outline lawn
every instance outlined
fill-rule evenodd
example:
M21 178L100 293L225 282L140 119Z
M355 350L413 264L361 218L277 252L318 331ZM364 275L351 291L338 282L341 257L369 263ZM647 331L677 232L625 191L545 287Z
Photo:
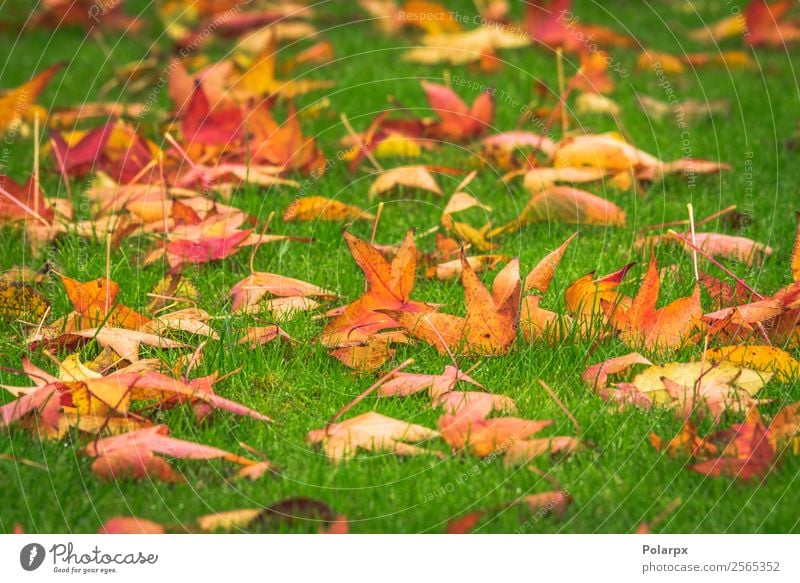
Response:
M21 427L4 428L0 446L0 531L93 533L112 516L135 515L185 531L200 514L266 506L289 497L318 498L349 519L352 533L441 533L449 520L475 509L496 509L476 527L476 532L627 533L657 516L678 497L682 502L654 528L663 533L799 532L800 458L788 454L771 473L748 482L687 472L687 460L657 452L648 441L650 431L669 437L679 432L682 423L667 409L613 411L579 378L588 365L631 351L621 341L529 344L520 338L508 353L491 357L458 357L459 365L491 391L515 399L519 418L554 420L552 435L575 434L569 418L536 381L543 378L579 423L587 447L565 458L536 458L530 470L451 451L443 441L430 445L445 455L406 457L367 453L336 466L304 438L374 382L377 374L353 372L330 356L317 339L325 324L316 312L305 312L279 323L297 342L273 342L254 350L235 343L244 328L271 320L268 312L245 317L230 310L229 289L249 273L249 249L226 259L183 271L199 291L198 306L210 312L221 340L210 340L193 375L233 373L215 387L218 393L272 417L273 425L216 411L208 422L198 425L189 406L156 412L155 419L168 424L174 436L241 452L240 441L265 452L277 470L254 481L230 481L226 462L176 461L187 482L178 485L149 480L100 481L90 472L91 460L78 452L88 439L72 432L65 440L41 442ZM734 37L719 49L746 50L757 65L752 69L710 67L669 75L666 82L635 65L640 49L611 49L611 53L629 75L610 73L617 87L609 96L622 108L618 119L596 114L574 115L571 130L592 133L620 130L639 148L667 161L689 156L730 163L732 171L696 177L691 184L679 173L636 193L591 184L586 189L612 200L628 213L624 228L582 226L562 261L546 300L547 308L563 310L565 286L589 272L609 273L636 261L621 290L633 296L648 264L632 245L641 227L687 218L687 202L701 218L734 204L750 220L738 231L724 218L704 226L705 230L742 235L772 246L775 251L761 266L730 265L736 274L765 295L789 283L800 183L796 151L785 144L798 128L798 91L792 52L772 49L753 50ZM496 88L494 132L515 128L522 105L534 98L537 83L558 87L556 54L534 47L502 51L503 69L488 74L470 66L417 65L400 59L417 33L390 37L379 31L355 2L321 3L312 22L335 47L335 61L301 69L308 78L334 80L335 88L297 97L300 112L327 96L330 106L302 119L304 133L315 137L325 155L335 161L322 177L289 176L306 183L307 191L375 211L379 201L366 196L374 174L366 161L353 175L335 158L346 130L338 114L345 113L354 127L363 131L376 114L399 103L419 115L431 115L419 80L442 82L445 74L470 81L454 89L470 104L482 83ZM153 44L166 53L170 48L148 2L127 2L128 13L140 12L147 23L139 36L104 35L105 47L79 27L18 31L18 25L6 25L0 33L0 87L14 88L48 65L66 59L67 65L39 100L42 105L65 106L91 101L120 65L145 57ZM314 243L288 242L263 245L255 256L255 269L302 279L338 292L346 303L363 293L364 279L342 239L342 222L282 222L283 211L298 195L295 188L247 186L235 191L229 203L259 217L259 225L274 210L272 232L314 238ZM642 47L678 54L718 50L691 40L687 31L730 15L728 3L702 1L575 3L573 10L584 22L605 25L633 36ZM0 232L2 270L25 265L37 270L48 260L57 271L83 282L106 274L106 242L69 233L33 255L20 230L5 225ZM503 183L503 170L484 163L460 145L444 145L414 161L382 160L384 167L419 162L480 171L469 191L494 211L469 211L471 224L503 224L517 215L530 197L519 180ZM387 194L375 241L394 245L413 227L419 235L437 225L447 198L411 189ZM162 265L142 266L153 241L145 236L126 238L110 255L110 277L121 285L119 301L141 311L164 272ZM503 238L501 252L519 258L523 275L577 229L566 224L538 223ZM668 88L681 100L730 100L730 113L696 121L683 130L672 115L658 122L643 114L636 100L641 94L668 101ZM25 384L9 370L20 368L24 355L53 373L53 361L23 343L28 327L12 318L0 321L1 384ZM350 413L371 411L435 428L439 414L423 396L392 400L372 395ZM574 499L562 518L535 518L518 507L503 507L518 497L553 490L553 479ZM678 273L662 282L661 303L690 294L693 284L692 257L676 247L661 247L658 265L677 264ZM463 315L465 298L460 280L442 282L418 276L414 297ZM413 356L410 372L437 373L451 361L426 343L402 345L383 371ZM17 136L5 149L4 173L21 182L34 163L31 137ZM767 416L800 398L800 383L769 382L760 396L774 400L761 408ZM66 314L71 306L57 276L44 283L53 316ZM51 157L43 155L42 183L49 196L67 196ZM171 107L164 91L139 131L158 140L157 116ZM0 0L0 19L18 23L25 9ZM211 59L223 58L232 45L221 38L204 50ZM699 359L703 347L694 345L660 361ZM464 176L436 174L444 193L451 192ZM355 235L369 240L372 224L363 220L349 227ZM475 15L472 2L451 2L447 7L460 14ZM149 349L149 354L174 364L180 352ZM107 100L144 101L119 87ZM313 521L279 527L292 532L314 532ZM308 41L283 45L280 59L308 46ZM70 189L78 202L88 179L74 179ZM100 350L92 341L81 350L82 358L92 358ZM420 236L417 245L432 251L434 236ZM578 66L568 54L564 64L569 76ZM488 283L496 272L481 275Z

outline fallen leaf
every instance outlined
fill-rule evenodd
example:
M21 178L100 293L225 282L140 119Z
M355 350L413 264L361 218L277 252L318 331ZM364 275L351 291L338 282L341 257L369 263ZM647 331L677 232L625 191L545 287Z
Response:
M455 367L447 365L443 373L439 375L434 375L400 372L394 374L378 388L378 396L400 396L404 397L427 389L429 397L438 398L453 390L458 381L463 381L483 389L482 385Z
M534 290L544 294L548 289L557 268L568 246L577 235L575 232L563 242L559 247L548 254L533 268L524 281L523 291L527 292Z
M14 283L0 282L0 318L10 321L40 321L50 306L45 296L32 286L25 283Z
M712 363L726 362L735 365L766 372L775 373L776 378L783 382L790 382L797 377L800 367L800 363L785 351L778 347L761 345L753 345L749 346L726 346L715 348L711 348L706 351L705 356Z
M34 103L55 74L62 68L64 64L58 63L44 70L22 85L5 93L0 98L0 133L4 134L22 122L23 118L28 114ZM39 112L43 122L46 114Z
M497 25L493 22L491 26L481 26L468 31L445 34L427 34L421 40L421 45L408 50L402 60L430 65L444 63L442 64L461 65L479 61L487 55L493 55L498 50L520 48L530 44L530 39L524 31L509 25Z
M490 93L482 93L469 108L459 96L446 86L423 81L422 86L432 109L437 113L441 121L430 129L434 136L452 140L462 140L474 137L487 129L493 121L494 113L493 99Z
M462 281L465 292L467 317L462 318L436 312L416 313L390 311L393 318L413 335L435 346L441 354L449 350L474 354L501 354L507 352L516 339L519 322L521 287L518 262L515 258L497 274L490 293L472 269L462 252Z
M795 20L789 20L789 13L794 3L785 0L769 3L765 0L751 0L743 12L744 22L742 29L744 33L744 40L749 44L755 46L767 45L779 48L785 47L786 44L795 42L800 39L800 24Z
M735 424L730 428L730 434L723 434L728 439L719 457L710 459L690 466L689 470L705 475L714 477L723 476L728 476L740 479L746 483L752 478L765 476L772 466L775 460L775 452L770 444L766 431L759 418L755 419L748 418L745 423Z
M93 472L99 477L105 479L146 478L174 482L184 481L184 477L175 472L167 462L156 454L182 459L207 460L220 458L245 466L254 462L220 449L213 447L170 437L167 425L159 425L152 427L94 441L88 444L84 451L91 457L96 458L92 465Z
M368 412L338 423L333 424L326 428L313 430L308 433L307 440L310 444L321 443L327 455L334 464L353 458L360 449L367 451L392 453L398 455L411 455L430 454L434 452L406 443L432 440L438 436L437 432L419 425L408 423L373 412Z
M429 191L435 194L442 194L441 190L429 170L424 166L402 166L382 172L371 186L367 195L371 198L384 193L398 186L401 186Z
M164 534L166 531L165 527L161 524L148 520L132 516L116 516L104 522L97 534Z
M318 196L312 196L298 199L291 203L284 212L283 219L286 222L297 220L306 221L312 221L316 220L331 221L364 220L371 221L375 219L375 215L356 206L343 203L339 201Z
M506 414L515 414L517 411L515 402L510 398L506 396L477 391L462 392L458 391L449 391L434 397L434 406L443 408L446 414L456 415L476 419L484 419L494 412Z
M307 522L316 525L319 533L341 534L348 533L348 522L346 517L337 514L325 503L319 500L309 498L295 497L279 501L265 508L242 509L220 512L199 517L196 522L198 527L202 532L231 531L248 529L259 531L266 527L269 531L276 531L281 525L292 526L302 522Z
M634 347L643 346L649 349L676 349L689 341L690 334L698 324L702 315L699 286L695 285L693 294L689 297L679 299L662 308L656 309L659 293L660 285L655 256L651 256L647 272L638 292L627 310L613 312L613 318L620 330L620 337L628 345Z
M442 281L450 280L461 276L463 265L460 259L455 259L447 262L438 264L429 268L426 274L429 278L434 277ZM508 256L495 254L493 255L483 255L469 256L465 259L472 269L477 273L495 269L501 263L509 260Z
M306 282L277 274L262 272L255 272L238 283L230 290L230 295L233 299L232 310L249 312L255 310L262 298L269 294L277 297L300 298L314 297L323 298L333 298L337 297L335 293Z

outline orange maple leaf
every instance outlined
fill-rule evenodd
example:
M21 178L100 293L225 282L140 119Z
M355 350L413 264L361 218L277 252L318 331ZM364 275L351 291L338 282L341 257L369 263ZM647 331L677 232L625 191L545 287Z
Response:
M620 330L622 340L627 344L633 346L643 345L649 349L675 349L684 344L702 316L699 285L695 284L694 290L691 296L678 299L660 309L656 309L660 286L659 276L654 255L651 259L647 272L638 292L627 311L617 311L614 318Z

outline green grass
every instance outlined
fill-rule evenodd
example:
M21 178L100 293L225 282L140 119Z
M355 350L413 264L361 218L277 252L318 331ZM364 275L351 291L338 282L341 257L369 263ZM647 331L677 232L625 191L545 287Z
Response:
M280 470L255 482L226 482L231 469L222 463L174 462L188 482L176 485L141 481L101 482L90 473L90 460L78 454L83 438L41 443L18 427L3 433L0 452L46 465L48 472L0 458L0 531L9 533L17 522L28 532L93 532L110 516L131 514L182 528L204 513L267 505L293 495L319 498L350 519L353 532L442 532L448 519L474 509L500 506L521 496L550 490L552 485L525 467L511 468L464 454L406 459L369 453L336 468L318 450L305 445L305 436L375 381L374 375L352 373L315 342L323 323L305 314L281 324L299 341L294 347L275 343L254 351L236 345L235 340L252 319L232 315L227 293L248 272L246 251L230 259L185 272L200 291L199 306L219 317L215 324L223 339L209 342L196 375L243 369L218 385L217 392L279 420L272 425L216 413L210 423L198 426L188 408L156 414L178 436L237 451L240 440L264 451ZM515 398L521 418L555 419L552 434L571 434L573 425L535 381L544 378L580 422L584 439L596 445L562 460L538 459L533 465L557 479L575 500L561 521L548 518L527 523L526 532L630 532L680 496L684 503L656 529L661 532L798 532L800 459L789 456L763 480L744 484L723 478L711 479L685 470L686 462L657 453L647 441L650 431L673 436L681 425L670 411L614 413L580 382L585 366L629 350L615 339L592 350L585 344L525 344L521 339L508 354L493 358L460 360L464 369L479 363L472 376L491 390ZM796 168L797 152L784 147L797 123L798 93L792 54L764 49L752 54L758 69L747 71L707 68L668 78L679 99L730 99L732 115L701 121L688 128L692 156L731 163L733 170L717 176L699 176L693 188L680 176L672 176L640 196L590 186L627 210L627 226L617 229L580 227L580 238L569 248L546 300L550 309L561 309L565 285L586 273L614 271L629 261L639 261L622 289L634 294L643 262L631 246L641 226L686 218L686 203L692 202L699 218L734 203L753 220L742 234L776 248L762 268L733 265L732 269L765 294L788 283L800 174ZM399 60L412 37L386 38L367 23L349 24L363 15L356 5L321 6L315 23L336 48L336 62L308 71L308 77L335 80L330 109L302 123L306 133L316 136L326 156L334 157L345 131L337 113L345 112L357 128L364 128L392 94L407 107L427 113L419 79L441 80L444 67L420 67ZM40 102L63 106L93 100L116 66L143 57L160 30L146 2L132 2L152 24L141 39L106 37L113 50L109 57L79 29L28 30L18 39L12 26L0 33L0 87L14 87L47 64L66 59L69 64ZM273 232L315 237L316 243L263 245L256 258L256 269L297 277L337 291L349 302L361 293L364 282L341 237L341 225L333 223L283 223L276 218ZM573 10L582 20L626 30L647 48L678 53L709 49L688 40L684 31L728 15L724 3L694 2L703 17L678 9L686 3L616 3L613 9L581 0ZM681 131L672 118L652 123L636 106L637 93L667 100L653 73L634 71L638 51L614 50L613 54L631 73L610 96L622 106L621 122L637 146L666 160L682 157ZM62 273L83 281L105 273L104 243L67 235L37 255L31 255L20 233L4 227L0 239L3 269L52 261ZM537 79L556 87L556 60L548 51L532 48L503 52L504 69L489 75L466 67L449 67L450 73L494 86L523 103L530 100ZM437 224L445 199L409 191L387 196L377 241L394 244L412 226L421 232ZM160 266L142 267L140 261L152 241L132 238L112 253L111 277L122 286L120 301L141 310L162 273ZM502 253L519 256L524 273L574 230L565 224L538 224L504 239ZM497 169L484 166L470 190L495 209L490 218L498 225L515 216L529 197L518 182L505 186ZM307 191L376 210L366 193L372 181L366 162L354 176L338 163ZM371 410L435 428L437 415L425 397L364 400L352 414ZM279 216L297 194L290 188L245 188L235 193L231 203L264 219L273 209ZM686 295L692 288L691 258L679 250L661 249L659 264L678 263L680 275L663 283L663 301ZM447 304L447 311L464 312L461 283L429 281L419 277L415 298ZM450 361L425 344L398 348L395 362L414 356L413 371L437 373ZM25 354L21 324L3 323L0 344L1 365L16 368ZM7 174L22 181L31 165L32 140L19 138L10 149ZM531 517L511 508L480 524L478 532L514 532ZM800 397L799 385L771 382L763 393L776 401L763 409L769 414ZM465 169L475 162L459 147L444 146L421 160ZM46 284L54 315L66 314L70 305L55 277ZM579 117L580 130L595 132L618 129L614 120L599 116ZM499 101L495 124L498 131L514 127L519 111ZM158 108L142 125L151 136L170 103L162 91ZM43 165L47 193L64 195L50 159ZM209 51L213 59L226 55L231 43L219 41ZM461 177L438 176L444 192L452 191ZM369 237L369 223L352 225L354 234ZM457 2L452 9L473 15L472 3ZM323 95L316 92L298 100L303 108ZM109 97L142 102L146 97L118 93ZM19 378L2 371L0 383L19 384ZM286 46L281 56L295 53L309 42ZM735 232L723 221L706 227L723 232ZM699 347L680 352L682 358L698 358ZM34 361L52 371L49 359L38 353ZM734 38L721 48L740 49L742 43ZM485 218L476 213L467 219L478 226ZM420 248L432 249L431 237L419 241ZM89 345L82 354L89 358L97 348ZM460 91L470 103L478 94ZM313 530L304 523L291 531ZM72 184L78 194L86 181ZM430 445L446 453L443 442Z

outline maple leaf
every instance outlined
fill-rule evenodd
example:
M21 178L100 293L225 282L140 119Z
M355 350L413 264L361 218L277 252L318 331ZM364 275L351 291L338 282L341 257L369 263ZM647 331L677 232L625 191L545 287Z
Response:
M795 455L800 451L797 437L800 432L800 403L794 403L783 407L776 413L768 427L768 435L771 445L776 452L790 445L792 450Z
M565 240L559 247L548 254L534 267L525 279L523 289L526 292L533 290L543 294L547 291L557 268L560 263L567 248L577 235L575 232Z
M387 119L389 112L381 112L374 118L365 131L358 133L350 132L340 140L343 145L349 148L343 155L343 159L351 160L348 168L351 173L355 171L363 160L372 154L377 158L388 157L417 157L422 153L422 149L434 149L434 145L424 138L423 134L425 126L422 120L406 119Z
M336 200L318 196L300 198L291 203L284 212L283 219L285 223L296 220L307 221L321 220L326 221L336 221L359 220L374 221L375 215L354 205L349 205Z
M63 63L58 63L47 68L22 85L0 96L0 134L4 134L17 125L28 115L36 100L55 74L63 67ZM38 109L34 115L39 115L43 121L47 114Z
M683 158L672 162L663 162L654 156L627 143L616 133L587 134L561 140L553 156L553 165L558 168L590 168L609 171L624 177L623 172L640 180L652 181L670 173L683 172L691 172L695 174L714 173L731 169L727 164L687 158Z
M730 342L750 338L758 327L763 327L768 338L774 343L782 344L788 342L792 345L797 345L797 327L800 320L800 282L795 282L779 290L771 296L761 296L758 300L732 306L703 315L702 320L709 324L710 328L722 338Z
M63 176L83 176L93 171L101 170L118 182L126 183L138 178L148 165L153 164L154 157L161 152L155 144L140 137L134 128L112 117L103 125L87 132L79 130L63 135L55 131L51 131L52 153Z
M552 221L570 224L578 224L612 226L624 226L626 219L626 214L620 207L605 199L581 190L563 186L554 186L534 195L523 210L518 220L522 224L534 222L548 222Z
M19 398L0 407L0 423L4 428L22 420L27 416L35 412L44 424L54 430L58 428L60 406L56 385L50 383L35 388L22 394Z
M133 516L116 516L104 522L98 531L98 534L164 534L166 530L163 524Z
M528 46L531 41L527 34L521 29L508 25L499 25L493 22L491 26L483 25L472 30L463 32L444 34L427 34L421 40L421 46L410 49L403 55L403 60L431 65L442 63L458 65L479 61L485 70L487 57L493 57L498 49L510 49Z
M800 40L800 23L796 18L791 21L788 14L795 3L788 0L783 0L769 4L766 0L751 0L743 12L744 20L743 30L745 42L754 46L767 45L782 48L787 44Z
M94 327L105 325L115 328L123 328L131 330L137 330L149 322L149 319L139 314L132 309L116 302L116 297L120 290L120 286L115 282L107 278L100 278L86 282L79 282L61 274L60 278L75 311L80 317L73 325L79 328Z
M140 401L202 402L212 407L265 422L271 422L271 419L245 406L217 395L201 383L186 384L163 374L153 371L139 373L122 371L105 377L85 379L81 381L63 383L62 395L69 395L69 399L79 412L105 414L110 411L127 414L131 402Z
M665 443L660 436L652 432L650 434L649 439L654 448L659 451L665 451L674 457L680 455L703 458L717 455L719 451L717 447L709 440L698 436L694 425L688 420L684 422L680 433Z
M509 223L496 228L489 233L490 238L518 231L522 227L531 223L546 222L556 222L576 225L581 224L611 226L624 226L626 219L626 213L614 203L585 191L569 187L540 184L541 188L536 188L533 195L519 215Z
M182 130L184 139L190 148L195 145L231 147L240 135L243 121L242 113L238 107L230 107L226 109L213 109L206 95L200 82L196 82L188 103L182 114Z
M711 358L698 362L677 362L659 366L654 365L638 353L635 352L590 366L583 374L583 380L596 391L601 398L616 405L621 410L631 406L648 409L655 405L672 407L683 419L696 412L701 418L707 409L717 421L724 411L744 411L762 402L752 398L773 376L773 372L763 372L740 366L724 361L713 364ZM609 382L610 375L621 376L635 365L649 365L646 369L629 381Z
M598 51L594 52L580 52L580 66L578 72L572 77L567 85L568 89L575 90L586 91L590 94L611 93L614 89L614 83L609 74L609 63L612 61L608 54L603 51Z
M398 455L409 455L432 454L433 452L404 442L423 442L435 438L440 434L423 426L405 422L373 412L368 412L339 423L335 423L326 428L313 430L308 433L307 440L310 444L322 443L324 450L334 464L353 458L361 448L366 451L380 452L384 451Z
M373 198L398 186L403 186L425 190L438 194L443 193L429 170L424 166L402 166L381 172L369 189L368 196Z
M800 371L800 363L788 353L782 349L774 346L759 345L741 346L724 346L708 349L704 356L712 363L726 362L735 365L766 372L775 373L776 378L784 382L790 382L795 379Z
M476 525L487 516L496 515L513 507L521 507L534 515L523 524L528 527L533 521L537 521L546 516L551 515L560 520L573 500L572 496L564 490L559 490L539 493L522 497L509 504L504 504L499 511L495 509L476 510L454 519L448 521L446 529L447 534L465 534L473 531ZM516 532L525 532L521 530Z
M325 166L325 157L319 149L314 138L303 136L295 104L290 102L286 118L280 126L266 112L260 124L248 123L254 130L249 149L252 160L277 165L284 171L296 170L310 173L315 171L321 174Z
M573 326L573 320L569 315L561 314L541 308L539 305L542 299L540 295L525 295L522 299L522 304L520 314L520 325L523 331L526 341L531 342L547 335L552 342L564 339ZM544 257L531 271L525 279L523 286L523 291L528 292L532 290L542 294L546 293L554 276L556 270L568 246L578 234L574 233L559 247Z
M693 123L708 117L719 115L727 117L730 113L731 106L728 100L722 99L712 101L686 100L679 102L678 105L685 114L688 123ZM672 105L648 96L638 96L638 102L641 108L649 117L661 120L668 118L674 110Z
M389 346L391 342L408 342L405 338L394 333L380 334L370 335L365 341L350 345L337 348L331 352L332 356L350 368L363 372L370 372L378 369L390 358L394 355L395 350Z
M94 441L87 445L84 452L95 460L92 465L92 471L99 477L105 479L146 478L172 482L182 482L185 478L174 471L170 465L158 454L180 459L207 460L221 458L245 467L258 463L218 448L170 437L168 428L164 425L158 425Z
M548 453L557 453L561 451L570 451L576 448L579 443L572 437L558 437L531 439L531 437L552 424L552 420L536 421L512 417L501 417L489 419L473 417L467 410L455 415L446 414L439 418L439 430L443 439L455 449L465 449L479 457L485 457L495 454L504 456L507 463L524 463L535 457Z
M227 90L225 81L232 71L233 63L229 61L221 61L213 63L191 74L187 70L183 60L173 59L169 66L168 91L171 101L178 110L188 104L197 89L198 85L202 85L202 90L209 104L214 104L215 109L227 109L235 107L235 102Z
M768 438L766 429L762 423L756 409L752 409L745 423L734 424L730 429L719 432L711 437L711 441L722 442L724 446L719 457L706 460L690 466L689 470L708 476L730 476L746 482L753 478L765 476L776 460L775 452Z
M177 274L185 264L205 263L226 258L249 246L288 240L308 242L312 239L265 233L257 234L251 229L238 228L249 219L248 215L237 209L216 204L217 212L210 213L199 223L177 225L167 234L167 242L158 247L145 258L145 265L150 264L165 256L173 274Z
M43 346L50 348L72 348L95 339L101 346L110 348L122 358L133 362L139 360L139 353L141 345L154 346L162 349L175 348L186 348L185 344L150 333L127 329L110 327L63 331L60 326L43 327L25 340L31 349Z
M43 220L46 224L52 222L55 217L55 210L44 196L40 188L37 188L35 181L31 177L23 186L7 176L0 174L0 219L5 219L13 221L20 221Z
M244 72L235 83L235 90L248 96L258 97L276 95L291 99L315 90L328 89L336 85L333 81L302 79L279 80L275 78L276 66L276 58L279 51L275 34L266 39L262 52L256 56L249 69ZM296 57L292 65L305 60L319 58L313 55L311 56L301 54ZM328 44L314 50L322 51L324 57L326 52L332 57L332 47Z
M504 180L508 181L521 174L523 175L523 186L534 195L552 186L562 183L571 185L595 182L603 180L610 172L602 168L594 168L586 166L579 167L538 167L512 172L505 176ZM555 152L555 144L548 156Z
M185 240L170 241L165 248L167 259L175 274L183 264L199 264L224 259L239 251L252 232L251 228L233 232L220 237L208 236L197 241Z
M140 330L147 332L151 332L158 335L163 335L167 332L172 331L179 331L207 337L218 341L220 338L216 331L207 323L213 318L208 312L199 308L191 307L166 313L162 313L141 326Z
M649 349L675 349L689 341L689 336L696 326L702 315L699 285L695 285L693 294L689 297L679 299L660 309L656 309L660 285L655 256L651 256L647 272L638 292L627 310L614 312L613 318L620 329L620 337L627 344L633 346L642 345Z
M343 236L356 262L363 272L369 288L361 297L346 307L342 313L329 322L322 334L323 344L333 347L366 341L370 336L388 328L398 328L397 322L384 311L411 312L422 312L433 311L428 305L409 299L415 285L417 252L414 242L413 231L409 231L391 263L387 262L377 248L345 231Z
M613 44L619 46L632 46L633 40L629 37L620 35L607 28L579 23L571 10L572 0L552 0L548 2L541 0L533 0L526 3L526 25L529 34L534 41L551 48L561 47L570 52L587 51L586 39L591 39L594 44Z
M716 233L698 233L693 235L691 240L692 244L712 257L720 257L744 264L749 267L755 264L760 265L764 259L773 253L773 249L767 245L755 241L746 237L734 236ZM686 242L690 234L685 234L681 237L677 235L665 234L638 239L635 244L638 249L650 248L663 242L674 242L680 244L689 255L695 251Z
M542 308L539 305L543 298L535 295L527 295L522 298L522 304L520 314L520 323L526 342L532 342L543 338L552 344L566 340L571 332L575 330L574 320L569 314L563 314Z
M435 346L440 353L451 351L478 354L505 354L516 339L519 322L521 287L518 260L514 259L498 273L493 283L491 293L477 276L462 253L462 282L465 292L467 316L464 318L436 312L425 312L421 313L388 311L396 321L413 335Z
M699 272L700 277L699 281L715 304L719 308L723 308L748 302L750 291L738 281L731 285L715 277L703 272Z
M442 281L453 279L461 276L463 265L460 258L432 266L426 271L426 277L430 278L434 277ZM477 273L495 269L500 264L509 260L509 256L498 254L491 255L482 255L468 256L466 259L471 268Z
M272 504L265 508L241 509L211 514L199 517L196 521L198 527L202 532L229 531L245 529L252 525L276 527L280 525L290 526L303 521L307 521L317 525L317 529L320 534L343 534L348 531L349 525L346 517L336 513L326 504L319 500L301 497L295 497L282 500Z
M592 331L601 330L608 322L607 313L611 307L616 307L616 310L624 310L630 305L631 299L616 290L627 273L634 264L630 263L614 273L597 278L591 273L571 283L566 290L564 297L568 312L576 317L580 326L581 333L588 336Z
M482 419L488 417L491 413L496 412L507 414L516 414L516 405L513 399L506 396L477 391L469 391L465 392L452 390L440 394L434 398L434 406L443 408L446 414L456 415L476 419Z
M620 107L616 102L605 96L595 93L582 93L577 98L575 104L575 109L578 116L587 115L607 115L613 117L620 115L621 111ZM612 185L616 186L616 182L612 182Z
M286 72L291 71L301 64L307 63L324 64L332 61L335 57L335 50L333 45L330 41L322 40L290 58L281 66L281 71Z
M485 150L491 151L500 151L505 153L509 153L526 148L532 148L550 156L556 151L556 144L552 139L545 135L527 131L515 130L511 130L492 135L482 139L481 144ZM540 170L542 168L535 168L530 171Z
M641 70L660 70L665 73L673 73L678 74L706 66L714 65L723 66L728 69L738 68L743 69L751 68L755 65L749 55L742 51L721 51L717 53L687 53L679 55L655 51L645 50L640 55L637 61L637 68ZM720 102L697 102L689 100L681 104L676 102L676 105L686 105L687 120L691 121L693 116L691 109L697 106L698 112L705 108L707 114L709 108L720 104ZM655 100L645 98L651 105L655 105ZM656 105L657 110L661 108Z
M74 134L63 136L57 132L51 132L51 138L53 145L52 153L61 172L66 175L82 176L91 171L94 166L98 164L107 142L116 123L115 120L109 120L104 125L81 134Z
M239 344L249 344L252 349L272 341L278 338L291 341L292 337L287 334L286 331L276 324L268 326L257 326L247 329L244 335L239 340Z
M407 22L407 26L412 26L420 28L429 33L455 33L460 32L461 28L453 13L440 3L435 2L428 0L407 0L403 7L403 14L400 18Z
M494 106L491 94L483 93L468 107L458 95L446 86L422 81L422 85L431 108L438 114L440 121L428 130L435 136L446 139L459 140L469 139L483 132L492 123L494 115Z
M648 360L636 352L589 367L582 378L605 400L616 404L620 410L632 406L648 409L655 405L670 407L685 415L696 411L702 415L707 408L717 419L726 409L742 410L744 405L759 403L751 398L772 378L773 373L757 371L728 363L714 364L707 361L695 362L675 362L660 366L652 365L628 381L608 383L608 375L619 375L635 365L649 364Z
M706 409L710 412L714 421L718 421L725 412L739 413L748 411L753 407L769 401L753 399L748 391L727 383L717 378L706 381L700 378L696 386L688 388L665 377L662 381L672 400L671 407L675 409L680 418L687 419L694 415L700 418L704 417Z
M652 362L637 352L633 352L623 356L612 358L602 362L589 366L583 374L582 379L594 389L598 392L608 388L608 377L626 371L635 365L652 365Z
M742 35L746 26L744 15L739 12L714 23L705 25L700 28L690 31L689 36L694 39L703 42L719 42L731 37Z
M437 398L453 390L457 382L462 381L483 388L482 385L455 367L448 364L442 374L434 375L400 372L396 372L384 383L378 388L378 396L407 396L427 389L430 397Z
M99 26L105 29L115 30L127 33L135 32L141 28L143 22L139 19L126 15L124 11L124 0L117 0L99 3L95 0L46 0L39 5L31 15L32 24L38 26L45 26L58 30L67 26L79 25L89 30Z
M262 298L268 294L284 298L305 298L314 297L328 299L337 297L336 293L300 280L276 274L261 272L255 272L233 286L229 294L233 298L232 310L237 311L251 312L258 309L258 305Z

